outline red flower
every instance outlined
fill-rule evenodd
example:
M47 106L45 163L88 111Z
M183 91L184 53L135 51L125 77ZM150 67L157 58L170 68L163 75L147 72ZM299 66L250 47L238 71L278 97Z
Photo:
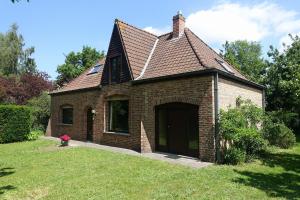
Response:
M60 135L60 139L63 141L65 141L65 142L70 140L72 138L66 134L65 134L61 136Z

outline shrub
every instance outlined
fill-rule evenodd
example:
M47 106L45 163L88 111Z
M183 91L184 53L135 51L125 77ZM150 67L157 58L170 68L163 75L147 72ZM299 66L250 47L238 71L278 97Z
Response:
M267 143L264 139L259 131L253 128L240 128L242 129L238 129L237 135L235 139L234 140L234 145L235 147L240 149L246 153L246 160L248 161L260 153L266 148L267 144Z
M36 131L31 131L30 133L26 135L26 140L37 140L40 136L44 134L43 131L39 130L34 130Z
M28 138L26 138L30 131L31 123L31 116L30 111L27 107L23 106L9 105L0 105L0 142L2 143L6 143L20 141L26 140Z
M49 118L50 116L50 97L47 92L43 92L40 96L36 97L33 98L29 100L27 105L31 108L33 120L32 127L34 130L41 129L39 130L45 131L47 127Z
M237 100L237 108L231 108L229 107L227 111L221 111L220 116L220 137L222 141L223 146L224 157L224 161L228 163L235 163L237 158L242 153L244 154L244 158L238 161L248 161L252 158L258 155L265 149L267 142L262 136L261 131L261 126L264 115L262 110L248 100L244 101L239 98ZM230 158L234 161L229 161Z
M226 150L224 158L224 162L227 164L237 165L237 164L245 162L246 154L245 152L240 149L236 148L232 147L234 148L231 148L227 150Z
M295 143L296 142L296 138L292 131L286 126L282 123L274 123L269 121L264 124L263 134L264 138L268 140L271 145L277 146L283 148L288 148L292 147Z

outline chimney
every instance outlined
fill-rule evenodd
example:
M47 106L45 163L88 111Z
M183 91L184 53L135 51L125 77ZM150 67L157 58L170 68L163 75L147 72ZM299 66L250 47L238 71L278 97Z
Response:
M183 16L181 11L179 11L176 13L178 14L173 17L173 38L179 37L184 31L185 25L185 18Z

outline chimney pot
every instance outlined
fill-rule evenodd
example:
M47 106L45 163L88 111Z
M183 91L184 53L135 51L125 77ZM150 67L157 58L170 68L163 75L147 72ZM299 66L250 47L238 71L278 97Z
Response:
M185 24L185 18L183 16L181 11L179 11L176 13L178 14L173 17L173 36L174 38L178 37L184 32Z

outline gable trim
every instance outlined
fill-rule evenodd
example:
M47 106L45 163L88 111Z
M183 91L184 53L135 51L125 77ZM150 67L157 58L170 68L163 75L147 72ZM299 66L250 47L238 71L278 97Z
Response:
M134 80L134 79L130 63L128 57L128 56L124 43L123 37L121 32L119 28L119 23L118 25L119 19L118 21L116 18L115 23L117 27L118 32L121 40L122 48L124 52L125 56L128 66L130 73L131 79Z
M144 74L149 63L151 59L155 49L159 40L160 39L156 39L156 40L151 51L147 60L143 68L141 74L135 79L137 80L141 78Z

